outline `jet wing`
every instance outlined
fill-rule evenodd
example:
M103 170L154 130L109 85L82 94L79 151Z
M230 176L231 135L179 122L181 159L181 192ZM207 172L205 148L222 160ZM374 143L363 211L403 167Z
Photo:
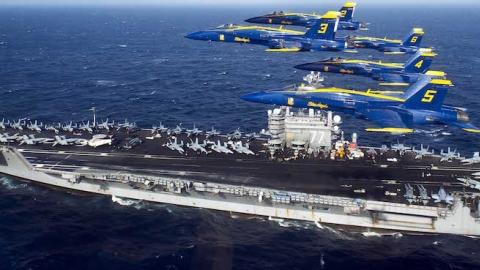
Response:
M393 110L385 109L378 109L374 110L367 110L359 112L363 117L379 126L379 128L367 128L366 131L373 132L401 133L412 133L414 130L408 126L408 115Z
M265 51L270 52L295 52L302 51L303 49L303 44L299 42L286 41L282 39L275 39L270 41L268 46L269 48Z

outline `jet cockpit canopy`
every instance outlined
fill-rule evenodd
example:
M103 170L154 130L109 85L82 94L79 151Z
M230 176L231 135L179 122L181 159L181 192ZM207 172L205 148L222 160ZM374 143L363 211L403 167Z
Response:
M215 28L218 29L230 29L238 27L238 25L234 24L225 24L221 25Z

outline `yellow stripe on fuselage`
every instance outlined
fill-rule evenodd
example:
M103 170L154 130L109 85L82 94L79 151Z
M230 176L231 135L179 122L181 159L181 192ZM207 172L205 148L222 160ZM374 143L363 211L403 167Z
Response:
M405 128L387 127L385 128L370 128L364 129L368 132L378 132L395 133L400 134L409 133L413 133L414 131L413 129Z
M363 96L375 98L385 100L400 102L405 102L405 100L401 98L386 95L374 93L371 93L363 91L345 89L337 88L318 88L320 89L308 90L303 91L301 90L295 92L300 93L340 93L352 95Z
M301 48L295 47L291 47L293 48L285 48L274 49L272 48L264 50L267 52L297 52L301 51Z
M286 29L281 27L279 28L268 27L258 26L237 26L226 29L220 29L228 32L246 30L255 30L266 31L281 32L286 34L303 35L305 34L305 32L293 30Z
M348 59L344 59L337 62L326 62L329 63L335 64L338 63L344 63L349 64L347 63L358 64L371 64L378 65L386 67L402 68L405 65L401 63L386 63L379 61L370 61L364 60Z

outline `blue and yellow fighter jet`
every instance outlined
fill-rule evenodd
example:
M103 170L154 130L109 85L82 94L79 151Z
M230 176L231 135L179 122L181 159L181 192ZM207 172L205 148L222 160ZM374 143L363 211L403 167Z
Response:
M433 79L425 76L414 84L400 97L363 91L352 90L337 88L323 88L301 87L291 91L267 91L251 93L240 97L245 100L259 103L306 108L317 108L343 112L352 114L359 118L368 120L376 124L380 128L367 128L366 131L377 132L385 132L398 134L411 133L419 126L423 131L431 125L448 125L457 127L469 132L480 133L480 129L471 124L465 109L442 105L449 87L453 84L448 80Z
M244 21L251 23L268 24L291 25L308 27L312 26L316 19L322 18L320 14L310 13L294 13L279 11L281 12L272 12L274 13L248 19ZM339 30L354 30L363 29L366 24L357 21L353 21L353 17L355 10L356 6L356 2L347 2L340 10Z
M337 58L332 58L316 62L301 64L294 67L303 70L335 73L355 75L370 77L375 80L383 82L382 85L401 86L406 86L417 81L421 77L425 74L431 77L442 78L446 76L446 72L429 70L433 59L436 55L435 53L419 51L404 63L389 63L378 61L372 61Z
M365 48L374 49L386 53L395 54L416 53L420 48L424 33L423 28L413 28L411 32L402 40L398 40L383 38L372 37L354 36L349 38L349 42L356 48ZM433 49L427 48L422 48L423 51L430 51Z
M312 27L306 32L285 29L281 27L279 28L274 28L258 26L248 26L224 25L212 30L200 31L189 34L185 38L197 40L225 42L247 43L263 45L268 47L267 51L287 52L308 51L339 51L344 50L347 46L345 38L336 38L335 36L337 29L340 13L335 11L329 11L316 21Z

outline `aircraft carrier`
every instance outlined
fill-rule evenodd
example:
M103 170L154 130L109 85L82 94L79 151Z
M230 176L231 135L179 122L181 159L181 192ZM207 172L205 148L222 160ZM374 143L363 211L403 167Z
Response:
M195 128L167 128L160 124L149 129L139 128L133 123L100 122L50 125L27 120L0 121L0 173L24 180L67 189L108 195L114 198L125 198L278 218L311 221L319 224L338 225L382 231L404 231L414 233L442 233L480 236L480 182L476 180L480 175L480 158L477 153L471 158L462 157L455 151L448 149L434 152L423 146L412 148L399 143L377 147L362 146L355 133L346 135L341 130L342 119L333 113L320 110L294 110L287 107L280 107L267 111L268 127L260 133L245 134L237 130L226 135L213 129L204 131Z

